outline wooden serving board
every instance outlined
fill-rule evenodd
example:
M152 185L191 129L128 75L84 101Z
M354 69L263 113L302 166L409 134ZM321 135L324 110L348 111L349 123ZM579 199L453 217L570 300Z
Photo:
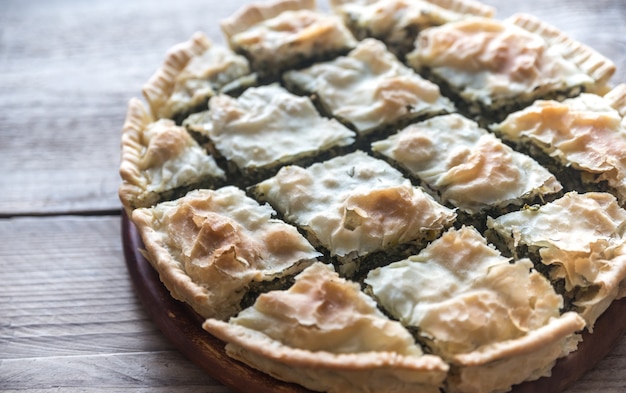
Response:
M201 328L203 319L185 304L174 299L161 282L156 272L139 251L144 247L139 233L126 214L122 214L122 237L126 262L132 280L136 288L138 296L152 319L163 333L184 355L214 378L238 392L249 392L252 387L256 393L310 393L309 390L297 385L280 381L231 358L225 353L224 343ZM563 391L595 366L617 343L626 332L626 298L614 302L609 308L597 321L592 335L585 331L578 350L559 360L552 371L552 376L518 385L513 388L512 393L557 393Z

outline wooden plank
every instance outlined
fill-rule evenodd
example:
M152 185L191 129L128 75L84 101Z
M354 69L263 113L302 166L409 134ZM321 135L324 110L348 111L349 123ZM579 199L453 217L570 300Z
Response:
M4 1L0 15L2 38L0 49L0 187L0 215L118 209L120 205L117 198L120 133L129 98L141 95L141 86L162 62L166 50L176 43L186 40L197 30L203 30L216 41L222 41L216 18L232 13L243 1L220 2L176 1L95 1L87 3L73 0L50 1Z
M167 391L172 387L181 392L225 392L229 391L185 358L165 339L145 313L135 294L127 272L122 250L119 216L105 217L61 217L6 219L0 221L0 280L0 390L27 392L59 390L68 391Z
M3 285L0 295L0 313L3 322L0 326L0 356L4 359L30 358L44 356L74 356L84 354L172 350L171 345L165 341L145 314L135 295L125 267L119 233L119 217L95 218L52 218L0 220L0 235L4 240L0 245L0 279Z
M49 392L62 390L64 392L143 392L160 392L207 393L230 393L230 390L209 377L174 350L164 352L111 354L84 356L47 357L5 360L0 366L2 379L0 391L33 392Z
M233 13L245 0L227 2L183 0L175 2L163 0L109 1L99 0L86 3L76 0L30 1L9 0L3 2L0 18L0 166L0 216L27 214L117 210L120 205L117 198L120 131L129 98L140 95L140 88L162 61L165 51L174 44L187 39L194 31L203 30L215 41L223 43L217 20ZM514 2L503 0L485 0L500 9L499 16L505 17L516 11L526 11L537 15L614 59L620 69L614 81L626 81L626 5L619 0L596 2L585 0L530 0Z

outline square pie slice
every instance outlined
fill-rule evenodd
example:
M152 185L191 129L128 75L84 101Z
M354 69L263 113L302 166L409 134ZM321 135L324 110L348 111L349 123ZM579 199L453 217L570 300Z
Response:
M249 63L243 56L239 55L224 47L212 43L204 33L196 32L190 40L176 45L167 52L163 65L153 75L143 88L143 93L155 118L172 118L179 122L190 113L205 106L210 97L224 90L231 90L246 84L255 79L250 74Z
M227 354L279 379L300 384L312 390L333 393L395 392L400 393L438 393L449 367L437 356L424 354L409 332L397 322L389 319L378 310L375 302L360 291L359 285L342 279L327 265L316 263L299 274L294 285L286 291L274 291L260 295L253 306L243 311L227 323L210 318L202 325L210 333L227 342L226 348Z
M600 187L615 194L623 206L626 202L626 84L620 84L604 96L584 93L577 97L560 102L551 100L538 101L523 110L509 115L502 123L491 126L495 132L554 168L555 172L560 171L568 173L572 188L581 183L579 187L593 185L596 190Z
M411 125L385 140L374 142L371 149L390 159L424 182L427 187L437 192L445 203L449 203L470 214L475 214L489 210L494 214L504 211L511 206L517 206L559 192L562 186L554 176L530 157L515 151L503 143L492 134L479 127L477 123L460 115L454 114L432 118L423 122Z
M343 17L344 22L359 40L370 36L385 42L392 52L401 58L414 48L415 39L420 31L429 27L437 26L471 16L492 17L495 12L494 8L472 0L331 0L332 10Z
M273 2L251 4L244 7L231 17L220 22L222 29L232 49L248 58L253 69L264 79L276 79L285 70L308 65L315 61L327 60L341 54L345 54L356 45L357 41L337 16L320 13L316 9L315 0L278 0Z
M334 149L339 149L353 143L355 134L336 120L322 117L317 111L309 98L294 95L276 84L247 89L241 96L234 98L227 95L214 96L210 101L210 110L191 116L183 123L191 130L208 138L216 154L226 161L233 178L242 178L245 183L249 184L271 175L283 164L297 162L328 153Z
M553 202L540 207L531 207L493 219L489 219L488 225L493 234L506 244L510 251L517 254L526 253L538 263L550 267L548 273L552 280L564 280L565 296L571 301L574 310L578 311L586 320L588 330L591 331L596 320L606 309L613 300L626 296L626 210L620 208L614 196L607 193L593 193L580 194L572 192Z
M426 241L434 239L446 228L452 224L456 216L455 212L439 204L420 188L414 186L398 171L382 160L376 159L360 151L342 156L304 168L296 166L283 167L275 176L254 186L251 191L257 198L267 201L288 220L306 231L312 243L323 246L340 264L340 273L351 276L360 270L366 270L368 264L378 265L387 263L393 254L405 254L416 247L423 247Z
M382 42L372 39L366 39L347 55L325 63L318 63L306 69L290 71L284 74L283 78L288 86L316 97L324 112L336 118L355 129L362 135L384 130L388 133L412 121L455 111L454 105L440 93L438 86L426 80L404 65L392 54L388 51Z
M451 370L447 387L449 392L480 392L507 391L514 384L548 375L556 359L566 355L576 348L579 338L575 333L585 327L584 320L572 312L560 315L563 300L541 274L532 269L532 262L526 258L512 263L487 242L473 227L463 227L459 230L451 229L416 255L370 272L365 281L367 288L387 312L403 324L417 329L417 336L437 355L450 362Z
M197 313L206 318L226 319L234 315L253 300L254 295L267 289L287 286L286 281L315 261L320 254L313 247L294 227L274 218L275 212L267 205L261 205L246 196L242 190L230 186L215 190L194 190L178 200L161 203L151 208L135 209L132 218L140 233L146 248L146 257L159 274L161 280L175 298L189 304Z
M178 126L170 119L155 120L147 111L139 99L132 99L129 103L128 110L122 133L122 154L120 168L120 174L123 181L119 189L119 196L124 206L128 211L140 207L149 207L160 201L177 197L183 194L191 187L216 187L225 181L225 173L216 163L213 157L202 148L198 144L184 128Z
M609 60L592 49L577 42L550 26L529 15L520 14L503 21L486 18L474 17L423 30L417 38L416 49L407 56L408 63L417 70L428 75L457 98L472 115L481 113L500 120L512 109L519 109L539 98L563 98L576 95L583 91L603 91L616 66Z

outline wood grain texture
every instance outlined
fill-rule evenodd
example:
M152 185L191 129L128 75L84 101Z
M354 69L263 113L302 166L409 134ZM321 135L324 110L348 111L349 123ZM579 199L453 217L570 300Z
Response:
M197 30L204 30L214 41L222 41L216 19L232 12L244 1L217 2L183 0L179 1L106 1L55 0L51 1L2 1L0 20L0 164L0 214L76 212L120 209L117 196L120 135L128 100L141 94L141 87L161 63L167 49L176 43L186 40Z
M90 218L80 217L23 218L0 220L0 283L0 390L27 392L60 390L70 391L168 391L168 387L181 392L225 392L229 391L181 355L163 336L146 314L132 287L122 253L119 216Z

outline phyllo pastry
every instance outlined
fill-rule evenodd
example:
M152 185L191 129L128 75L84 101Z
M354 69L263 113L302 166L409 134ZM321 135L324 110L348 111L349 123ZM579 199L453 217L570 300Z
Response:
M454 221L456 213L438 203L420 188L414 186L398 171L382 160L376 159L360 151L302 168L298 166L284 166L276 175L254 186L250 191L259 199L267 201L289 221L303 229L313 244L322 246L337 260L341 274L352 276L360 270L365 271L372 266L387 263L394 254L403 255L423 246L426 241L433 239Z
M447 383L447 392L505 392L514 384L548 375L556 360L576 349L580 336L575 333L585 327L584 320L573 311L561 315L559 310L563 305L563 298L555 292L548 280L534 269L531 260L523 259L510 263L473 228L450 229L418 254L370 272L365 281L367 288L387 312L406 326L415 328L419 339L435 354L450 362L451 368Z
M572 183L571 188L586 189L601 189L615 193L622 205L626 205L626 85L621 84L605 95L585 94L561 102L555 101L538 101L523 110L509 115L503 122L491 128L503 138L512 142L544 162L556 172L564 172L563 178Z
M472 0L330 0L331 6L334 12L343 17L344 22L358 39L369 37L377 38L386 43L392 52L402 58L407 53L414 48L414 42L419 32L429 27L437 26L471 16L491 17L495 12L494 8Z
M224 90L237 90L254 81L254 77L250 75L249 62L242 56L236 54L229 49L212 43L204 33L197 32L190 40L176 45L167 52L163 65L153 75L143 88L143 93L150 106L154 118L172 118L179 122L191 112L204 108L210 97Z
M309 159L354 143L355 133L336 120L322 117L316 110L310 99L292 94L276 84L247 89L242 95L236 98L226 95L215 96L210 101L209 110L191 116L183 123L191 130L208 138L214 154L227 162L228 170L237 178L248 184L274 174L280 165Z
M122 135L122 154L120 168L120 175L123 181L119 189L119 196L127 211L140 207L149 207L160 201L180 196L193 187L214 187L222 184L225 179L225 172L218 167L214 158L201 148L183 127L179 127L170 119L155 120L138 99L132 99L129 103Z
M408 63L417 70L426 74L438 82L443 89L456 97L470 113L486 115L501 120L506 113L529 104L536 99L549 98L563 98L576 95L583 91L602 91L615 70L615 64L592 49L577 42L550 26L530 15L520 14L502 21L486 18L475 17L423 30L417 38L416 49L407 56Z
M324 14L316 10L315 0L279 0L271 2L250 4L244 7L231 17L222 21L221 26L231 48L249 59L252 67L263 80L276 78L285 70L307 65L315 61L327 60L341 54L345 54L356 45L356 40L337 16Z
M477 123L457 114L437 117L411 125L391 137L372 143L372 150L388 158L422 181L426 187L436 192L444 202L449 203L470 214L488 211L492 213L504 212L512 206L518 206L561 191L561 185L553 175L531 158L515 151L506 145L492 134L479 127Z
M267 205L261 205L246 196L242 190L230 186L215 190L194 190L178 200L161 203L151 208L144 208L133 211L132 218L140 233L146 248L145 256L159 274L161 280L170 291L173 297L187 303L200 315L207 318L226 319L234 315L243 308L253 303L255 295L265 290L286 287L292 277L314 262L320 254L312 246L294 227L274 218L275 212Z
M540 207L531 207L487 221L493 235L506 244L512 253L527 254L538 263L549 267L547 273L552 280L564 282L564 296L572 303L570 308L580 313L587 323L587 327L591 331L596 320L606 309L613 300L626 296L626 210L619 207L615 198L611 194L594 192L583 194L572 192L553 202Z
M328 265L316 263L299 274L294 285L286 291L274 291L260 295L253 307L244 310L227 323L210 318L202 325L210 333L227 342L226 349L228 355L281 380L298 383L312 390L332 393L383 392L412 393L438 393L449 367L437 356L424 354L409 332L397 322L389 319L377 309L375 302L361 291L358 284L341 279Z
M283 77L287 85L292 87L297 91L306 93L316 97L325 113L339 119L362 135L382 130L389 132L413 121L439 114L452 112L456 109L450 100L442 96L438 86L420 76L404 65L392 54L388 51L382 42L372 39L366 39L347 55L325 63L318 63L306 69L289 71Z

